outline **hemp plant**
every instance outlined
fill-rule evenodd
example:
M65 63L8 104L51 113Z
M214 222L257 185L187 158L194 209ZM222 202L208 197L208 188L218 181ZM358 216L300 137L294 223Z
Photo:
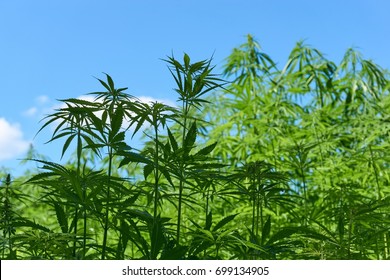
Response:
M179 94L178 100L181 104L180 119L177 120L182 127L181 136L181 141L184 158L189 156L190 152L194 147L197 131L196 121L201 121L196 119L190 114L194 110L200 110L203 104L209 102L202 98L205 94L222 86L222 79L212 73L214 66L211 66L211 59L191 63L189 55L184 53L183 63L181 63L172 56L164 60L168 63L168 68L175 81L176 85L175 91ZM183 160L179 164L179 187L177 217L176 242L180 245L180 237L182 217L183 191L185 189L187 177L187 162Z
M49 115L44 118L45 122L38 132L39 133L45 128L51 124L57 124L51 138L47 143L66 137L62 150L61 158L63 157L73 140L76 139L76 170L73 178L68 177L76 199L71 199L73 205L75 209L72 225L74 230L73 257L76 257L78 224L79 216L79 202L82 201L83 221L84 226L83 243L83 257L85 256L86 248L86 238L87 217L85 203L87 186L81 184L82 152L84 143L93 143L92 125L90 117L98 110L93 103L84 100L76 99L67 99L65 100L59 100L64 104L54 113ZM43 163L45 168L52 171L57 175L69 174L74 172L65 170L60 165L40 160L36 161ZM28 181L30 182L36 181L38 177L35 176ZM55 204L57 213L60 213L58 204ZM92 148L97 154L98 150L93 147ZM39 180L43 177L39 176Z
M157 256L161 247L161 241L165 239L160 236L162 232L161 227L163 226L161 216L161 214L157 212L161 203L160 186L161 182L160 178L163 173L169 181L170 177L164 168L160 163L161 153L160 151L163 144L160 139L160 127L165 128L168 120L173 118L176 111L176 109L159 102L152 102L151 104L139 102L134 104L136 113L132 120L131 124L136 123L138 124L134 130L133 136L135 135L145 122L145 121L151 125L154 135L149 136L154 144L154 148L150 149L146 148L146 158L151 157L144 167L144 175L145 181L152 172L154 176L153 189L153 222L150 235L151 239L150 258L154 260ZM126 163L129 158L127 158L120 164L122 165Z
M111 181L113 165L112 165L115 154L118 151L126 150L131 148L125 143L125 133L129 126L124 129L122 127L125 120L130 120L132 116L132 103L133 97L125 92L126 88L115 88L113 80L107 73L106 76L107 82L100 79L97 79L107 91L89 93L96 96L97 107L101 114L101 118L98 118L96 115L90 114L94 130L93 129L94 142L89 142L87 147L96 150L106 149L108 159L107 180L107 186L105 196L106 202L105 209L105 213L103 221L103 239L101 259L105 259L106 257L107 241L109 226L110 203L111 189Z

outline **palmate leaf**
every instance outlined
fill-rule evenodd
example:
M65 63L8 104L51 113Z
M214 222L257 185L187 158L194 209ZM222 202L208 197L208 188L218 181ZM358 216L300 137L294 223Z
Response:
M144 258L145 259L149 259L150 253L149 251L150 247L148 243L143 236L140 230L138 225L131 219L127 219L130 224L130 230L122 234L126 234L126 238L127 238L133 242L135 246L139 249ZM123 227L123 229L127 230L127 227Z
M53 172L53 175L56 175L63 174L67 172L67 168L59 164L53 162L37 159L30 159L33 161L38 162L43 164L42 169L44 169L49 170ZM26 181L29 182L30 180Z
M137 116L133 118L130 124L131 127L136 121L137 124L132 135L133 138L135 134L136 134L145 122L146 121L148 121L149 117L148 113L144 112L137 112ZM138 114L139 113L141 114Z
M109 92L113 90L112 89L107 83L100 79L96 78L101 84L102 86L106 88ZM112 86L113 85L111 77L107 74L106 75L107 81L109 76L111 80L111 82Z
M151 255L151 259L157 259L157 257L161 250L163 248L167 241L164 235L164 229L163 220L162 220L159 215L153 222L152 226L151 227L150 237L151 241L151 249L150 251Z
M42 160L34 159L34 161L45 164L41 168L52 172L44 172L43 175L38 175L34 176L27 181L27 183L32 182L30 183L35 183L41 185L45 185L45 178L52 176L59 177L62 183L68 183L71 187L73 191L77 194L78 198L81 198L82 196L81 184L79 176L76 176L76 170L66 168L66 167L56 163ZM56 188L60 188L62 184L56 183L52 185ZM56 182L56 180L53 181Z
M111 141L111 145L112 143L114 147L119 144L122 143L124 143L125 137L125 131L122 131L120 132L115 135L114 136Z

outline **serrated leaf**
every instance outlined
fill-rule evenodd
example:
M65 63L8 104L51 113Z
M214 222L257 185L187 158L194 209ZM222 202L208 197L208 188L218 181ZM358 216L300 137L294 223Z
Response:
M194 144L195 144L196 139L197 129L196 122L193 122L190 128L187 133L186 137L185 138L184 144L183 146L187 153L192 149Z
M64 210L62 206L58 203L54 203L55 210L56 214L57 220L60 226L63 233L68 233L68 221Z
M124 116L124 111L122 107L120 105L116 110L111 119L111 130L110 134L111 138L115 136L119 131L121 128L123 122Z
M124 142L125 138L125 133L126 132L122 131L118 133L117 133L112 140L112 143L115 143L117 145Z
M96 79L109 91L110 91L110 88L107 83L100 79Z
M167 130L170 143L171 146L173 151L174 151L174 152L178 150L178 144L175 138L171 132L169 128Z
M212 225L212 211L211 211L207 214L206 219L206 223L205 228L206 230L210 230L210 229Z
M214 232L221 228L233 220L238 214L232 214L234 215L230 215L224 218L217 223L213 229Z
M268 216L268 218L266 222L263 227L262 232L262 243L263 245L268 237L269 237L271 228L271 216Z
M184 56L183 60L184 60L185 67L188 68L189 68L190 62L190 56L189 58L188 54L185 53Z
M116 91L115 90L113 79L112 80L111 76L105 73L108 84L112 92Z
M195 156L201 155L205 156L210 154L215 148L217 144L217 142L214 143L203 148L196 153Z
M143 171L145 180L146 180L148 176L152 173L154 169L153 165L149 164L147 164L146 166L145 164Z
M36 229L41 230L45 232L51 232L51 230L41 225L31 221L27 220L20 220L13 222L13 226L16 227L29 227L33 229Z
M207 240L206 238L208 238L209 241L214 242L214 237L212 232L208 230L203 229L199 228L201 229L198 229L198 231L204 234L204 238Z
M134 195L133 196L128 198L124 201L123 202L124 205L128 206L134 204L135 202L138 198L140 194L141 193L138 193Z
M124 154L120 154L124 156L124 158L121 162L119 166L120 167L127 164L131 162L138 163L144 163L148 164L152 163L152 162L143 156L137 153L131 152L127 152Z
M338 221L338 229L340 240L342 240L344 236L344 217L343 219L342 215L340 215Z

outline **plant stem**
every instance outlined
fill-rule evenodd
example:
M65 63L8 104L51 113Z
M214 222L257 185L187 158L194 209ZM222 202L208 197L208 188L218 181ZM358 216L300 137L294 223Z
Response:
M179 165L180 173L179 191L178 206L178 215L177 226L176 241L179 246L180 242L180 236L181 225L182 203L182 199L183 191L185 184L185 182L184 184L186 174L185 173L185 164L182 160ZM182 144L184 149L186 149L186 147L184 147L185 143L185 137L187 129L187 120L189 109L189 107L188 100L183 100L183 108L184 113L183 118L184 118L183 122L182 139Z
M102 250L102 254L101 258L103 261L106 257L107 238L108 234L108 222L109 218L110 190L110 185L112 168L113 152L113 151L112 147L108 147L109 162L108 171L108 184L106 194L106 200L107 198L106 206L106 210L104 218L104 225L103 229L104 229L103 239Z
M157 231L158 225L157 216L158 218L158 212L159 192L158 188L159 184L159 158L158 137L158 126L157 121L155 118L153 121L155 133L155 145L154 166L154 203L153 222L152 232L151 236L155 238L157 240L152 241L151 244L151 257L152 259L156 259L158 254L157 250L158 246L158 235L155 233L153 231Z
M82 147L81 134L81 129L77 127L77 159L76 174L77 178L76 183L80 183L80 172ZM74 219L75 223L74 234L73 253L73 258L76 258L77 242L78 221L78 212L79 208L78 206L78 202L75 202L75 217ZM83 238L84 244L86 239L84 235L84 240Z

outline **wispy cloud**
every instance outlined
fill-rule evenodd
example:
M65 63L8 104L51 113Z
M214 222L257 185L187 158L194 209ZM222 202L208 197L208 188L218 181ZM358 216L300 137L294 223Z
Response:
M40 119L49 111L51 111L52 107L49 96L44 95L40 95L35 98L33 103L35 105L22 112L22 115L26 117L31 117L40 118Z
M23 112L23 115L28 117L32 117L36 115L38 111L38 108L36 107L32 107L27 110Z
M35 99L36 101L39 105L43 105L48 103L50 99L49 97L45 95L40 95L42 96L39 96Z
M140 101L146 103L159 102L169 106L173 107L177 106L174 101L167 99L158 99L148 96L141 96L137 97Z
M21 155L29 150L30 142L24 139L23 133L19 125L20 124L13 124L9 123L6 119L0 117L0 161L2 161L15 158Z

